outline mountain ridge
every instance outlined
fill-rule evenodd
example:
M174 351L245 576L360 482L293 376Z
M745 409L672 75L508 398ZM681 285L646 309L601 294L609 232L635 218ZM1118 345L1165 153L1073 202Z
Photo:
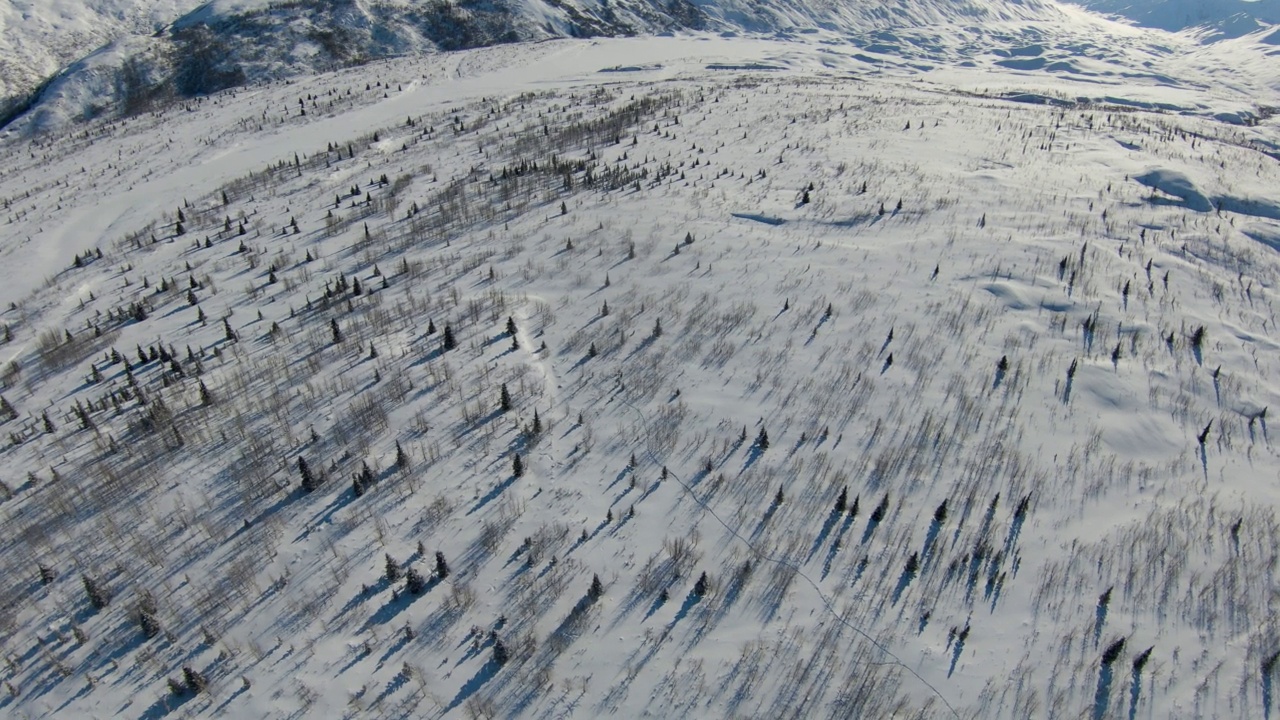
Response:
M52 129L80 120L141 112L162 102L205 95L228 88L358 64L382 58L562 37L620 36L695 31L766 34L823 31L845 36L922 28L954 27L969 32L1000 32L1016 25L1020 34L1080 21L1080 15L1052 0L989 0L847 3L823 0L796 3L767 0L404 0L322 2L318 0L212 0L196 7L174 4L188 10L151 34L123 36L68 66L36 88L0 103L0 128L24 115L23 133ZM1107 27L1106 22L1089 17L1096 31Z

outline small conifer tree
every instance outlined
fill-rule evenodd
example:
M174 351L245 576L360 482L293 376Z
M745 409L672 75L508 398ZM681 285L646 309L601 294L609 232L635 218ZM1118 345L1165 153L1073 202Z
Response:
M425 589L427 584L426 579L416 567L411 565L406 574L406 590L413 595L420 595Z
M302 456L299 456L297 463L301 481L301 486L304 492L310 493L318 487L318 483L316 478L311 471L308 464Z

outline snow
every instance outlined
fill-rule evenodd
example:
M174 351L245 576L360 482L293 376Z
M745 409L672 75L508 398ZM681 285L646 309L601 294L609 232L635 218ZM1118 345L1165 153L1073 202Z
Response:
M1265 76L1215 82L1248 43L1209 48L1126 27L1105 53L1074 52L1100 25L1070 25L978 53L965 49L980 36L924 29L870 39L827 30L781 38L707 35L543 42L408 58L217 93L123 120L101 120L33 138L10 132L1 169L0 322L10 330L0 392L18 413L4 422L3 573L4 716L841 717L1269 717L1277 638L1272 611L1280 460L1264 411L1280 399L1274 297L1280 278L1275 119L1257 112L1277 99ZM429 575L438 549L453 571L414 597L382 580L386 554ZM189 666L209 678L205 693L175 695L166 684ZM114 596L104 610L90 608L80 574L102 581ZM136 613L150 601L164 631L146 638ZM299 489L299 456L325 481L311 494ZM171 345L182 374L137 352ZM351 477L367 463L376 482L356 498ZM1040 71L1008 67L1009 58L1044 58ZM1224 124L1217 116L1248 110L1256 124ZM859 514L832 512L842 487ZM1089 74L1044 69L1067 58ZM495 638L509 650L505 666L493 661ZM497 411L504 383L514 408ZM411 467L393 467L397 442ZM442 350L446 323L459 347ZM1122 637L1113 665L1100 659ZM58 573L42 585L38 562Z
M1 0L0 5L0 100L32 89L43 79L109 41L128 35L151 34L168 22L200 4L198 0Z

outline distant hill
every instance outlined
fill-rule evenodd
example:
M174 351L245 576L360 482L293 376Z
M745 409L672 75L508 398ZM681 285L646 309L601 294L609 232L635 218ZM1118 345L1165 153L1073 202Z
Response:
M1172 31L1202 29L1206 31L1206 38L1210 40L1239 37L1258 30L1262 25L1280 24L1280 0L1075 0L1076 4L1096 12L1120 16L1142 26Z

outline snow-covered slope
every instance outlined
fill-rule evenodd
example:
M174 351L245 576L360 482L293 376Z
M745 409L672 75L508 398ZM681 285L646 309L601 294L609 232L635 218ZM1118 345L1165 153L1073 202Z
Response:
M701 30L765 33L811 32L817 29L844 34L926 31L932 46L948 47L946 39L959 33L985 36L976 41L1002 43L1007 35L1034 33L1033 28L1062 27L1072 15L1050 0L947 0L877 1L869 2L742 0L466 0L445 2L414 0L295 0L287 3L270 0L214 0L181 17L154 38L124 40L69 68L35 99L36 116L21 123L25 129L44 130L103 112L132 113L175 98L191 97L231 87L368 62L375 59L557 37L620 36Z
M1085 53L1063 35L954 54L966 35L935 48L922 28L868 40L823 30L786 39L691 37L548 41L399 59L234 90L33 139L5 137L0 175L0 433L0 608L4 717L831 717L1274 717L1280 635L1275 608L1280 452L1268 429L1280 396L1276 295L1280 282L1280 126L1258 105L1278 105L1275 90L1208 61L1136 40Z
M150 34L200 4L198 0L0 0L0 118L4 117L12 105L61 68L111 40L130 35Z
M1280 24L1280 0L1074 0L1077 4L1100 13L1123 17L1140 25L1172 31L1195 30L1202 32L1206 40L1238 37L1252 33L1263 27Z

